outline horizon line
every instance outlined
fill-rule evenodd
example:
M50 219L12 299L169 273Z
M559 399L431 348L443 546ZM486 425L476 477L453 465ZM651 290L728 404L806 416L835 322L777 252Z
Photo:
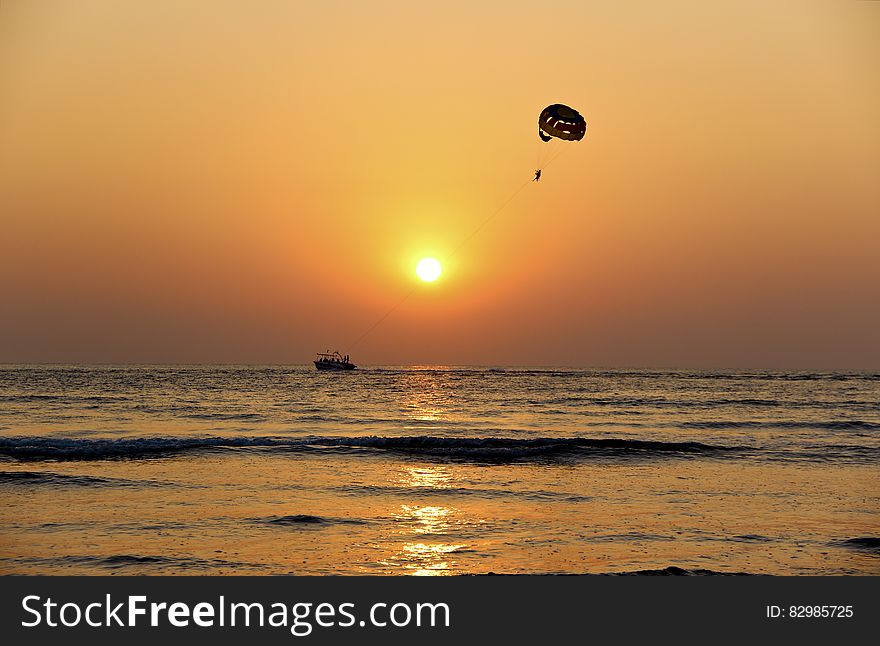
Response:
M819 372L836 373L865 373L880 374L880 368L854 367L823 367L801 368L767 367L705 367L650 365L637 366L631 365L604 366L598 365L550 364L469 364L447 363L407 363L405 364L358 364L358 368L407 368L440 369L460 368L475 369L544 369L548 370L615 371L677 372L682 371L705 372L764 372L815 373ZM245 362L57 362L53 361L9 362L0 361L0 368L15 367L206 367L278 368L311 367L313 362L299 363Z

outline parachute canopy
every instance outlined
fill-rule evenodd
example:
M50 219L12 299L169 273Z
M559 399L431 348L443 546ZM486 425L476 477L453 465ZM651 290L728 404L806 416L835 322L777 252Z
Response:
M543 141L547 142L554 138L570 141L580 141L586 133L586 123L584 118L574 109L562 104L554 104L547 107L542 111L538 121L539 129L538 135Z

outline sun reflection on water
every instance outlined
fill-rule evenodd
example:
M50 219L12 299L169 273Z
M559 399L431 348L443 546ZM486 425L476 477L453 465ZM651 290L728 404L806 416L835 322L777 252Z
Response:
M401 538L402 542L397 544L393 555L381 563L396 570L402 570L408 574L419 576L434 576L451 574L458 564L456 554L469 546L464 542L453 542L462 528L472 525L475 521L462 518L462 510L440 504L416 504L400 504L393 514L396 528L393 532ZM420 464L402 466L393 479L398 486L416 490L435 490L439 494L457 485L454 471L447 465Z
M445 556L460 549L465 545L442 544L408 543L402 547L401 557L407 559L403 566L416 576L441 576L451 574L449 561L445 560Z
M401 486L416 488L431 488L442 489L451 487L452 475L445 466L422 466L414 467L406 466L398 477L398 481Z
M453 512L450 508L439 506L424 506L402 505L400 514L395 517L405 522L410 526L404 531L418 535L425 534L442 534L448 531L450 524L448 518Z
M405 387L406 388L402 403L404 412L410 419L420 422L439 422L448 420L448 409L451 403L447 394L434 375L414 373L408 377Z
M403 504L394 518L402 525L398 533L408 536L413 536L414 540L404 542L399 551L392 559L394 566L402 567L410 573L419 576L434 576L448 574L455 563L449 556L465 547L465 544L431 540L427 537L441 536L449 532L453 525L457 510L439 505L409 505Z

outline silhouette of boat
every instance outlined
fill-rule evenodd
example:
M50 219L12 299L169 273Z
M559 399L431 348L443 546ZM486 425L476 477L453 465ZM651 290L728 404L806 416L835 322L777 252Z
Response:
M314 362L315 367L319 370L353 370L358 367L350 361L348 356L343 357L339 352L330 353L318 353L317 358Z

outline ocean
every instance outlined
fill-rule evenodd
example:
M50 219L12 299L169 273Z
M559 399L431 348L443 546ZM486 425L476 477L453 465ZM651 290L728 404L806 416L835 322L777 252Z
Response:
M822 575L880 574L880 373L722 372L441 367L367 367L348 373L328 373L301 366L39 366L0 366L0 573L40 574L373 574L377 575L715 573Z

